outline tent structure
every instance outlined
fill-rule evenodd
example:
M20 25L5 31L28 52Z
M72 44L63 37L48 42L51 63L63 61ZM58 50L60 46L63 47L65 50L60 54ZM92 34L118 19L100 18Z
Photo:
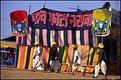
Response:
M16 39L16 37L15 36L11 36L3 39L1 39L0 44L0 48L17 48Z
M95 53L89 55L89 49L94 46L96 46L98 42L96 37L92 35L91 31L92 17L92 11L94 10L84 11L80 13L74 12L64 12L52 10L45 8L43 8L29 15L28 16L28 32L30 32L26 35L21 37L20 36L16 36L16 42L19 46L17 47L17 51L15 63L16 63L16 68L27 69L31 69L32 65L32 59L34 47L33 46L34 42L39 42L40 46L42 46L42 55L44 59L44 62L47 66L49 61L50 48L52 44L53 40L54 41L57 43L60 60L61 63L66 63L71 65L73 60L73 51L72 44L74 44L78 45L79 52L82 59L82 63L84 66L89 65L95 65L97 61L97 58Z

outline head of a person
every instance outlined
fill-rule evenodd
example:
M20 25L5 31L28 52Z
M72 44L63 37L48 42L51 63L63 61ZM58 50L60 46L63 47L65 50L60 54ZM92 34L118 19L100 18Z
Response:
M98 46L99 48L103 49L104 47L103 43L99 43Z
M74 50L77 50L78 46L74 44L72 46Z
M37 49L36 51L36 55L39 56L39 53Z
M56 47L56 42L52 42L52 46L55 47Z
M39 46L39 42L35 42L34 45L35 46Z

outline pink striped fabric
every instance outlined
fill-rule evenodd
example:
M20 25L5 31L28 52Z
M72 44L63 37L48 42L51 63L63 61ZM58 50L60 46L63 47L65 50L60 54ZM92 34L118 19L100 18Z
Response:
M72 31L71 30L67 30L68 34L68 44L72 44Z
M43 45L46 46L47 46L47 29L43 29L42 31L43 39Z
M18 44L19 39L18 41L18 38L20 37L16 36L16 43Z
M65 31L61 30L61 38L60 36L61 41L60 39L61 42L60 46L64 46L64 32Z
M88 30L84 30L84 41L85 45L89 45L88 34Z
M62 32L58 31L58 44L60 47L61 43L61 33Z
M36 29L35 32L35 42L39 42L39 29Z

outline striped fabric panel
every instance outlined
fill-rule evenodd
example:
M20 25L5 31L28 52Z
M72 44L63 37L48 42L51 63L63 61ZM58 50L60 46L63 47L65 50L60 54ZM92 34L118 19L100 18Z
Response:
M72 30L72 43L75 44L76 44L76 32L75 31L77 30Z
M80 45L80 31L78 30L76 30L76 44L79 45Z
M60 46L64 46L64 31L63 30L59 32L61 32L60 36L61 35L60 37L61 41L60 39L61 43Z
M95 48L94 50L91 54L90 52L89 61L89 65L92 65L93 63L95 52Z
M17 49L15 55L14 62L14 66L17 68L18 59L19 55L19 51L20 49L19 48L21 47L17 46Z
M93 47L93 38L91 30L88 30L88 32L89 44L90 47Z
M68 43L69 45L72 44L72 31L71 30L67 30L68 34Z
M28 46L24 46L25 50L24 52L26 52L22 54L24 54L24 59L23 62L24 60L23 67L24 70L27 62L26 61L28 50Z
M21 44L24 44L23 37L21 37Z
M80 56L82 60L82 65L87 65L88 56L89 52L89 46L81 45L80 46L79 44L78 49L80 53Z
M54 36L55 40L56 44L57 42L57 46L59 46L58 43L58 31L55 31L55 38Z
M98 62L99 54L98 56L98 51L97 50L99 49L95 49L95 51L92 58L93 59L91 63L92 65L96 65Z
M50 32L50 42L52 47L52 42L56 41L55 40L55 32L56 31L52 30Z
M94 50L92 49L91 47L88 54L87 66L88 65L90 65L91 58L91 54L92 55ZM91 48L92 50L92 51L91 53Z
M88 37L89 39L88 34L88 30L84 30L84 43L85 45L89 45L89 40Z
M35 42L39 42L39 29L36 29L35 32Z
M39 41L40 45L43 45L43 40L42 29L39 29Z
M64 47L60 47L59 54L59 58L61 59L59 59L62 64L62 59L64 51Z
M97 37L93 35L93 46L96 47L97 47L98 43L98 37Z
M18 44L21 44L22 38L23 37L18 37Z
M81 44L82 45L84 45L84 31L80 31L81 37L80 36Z
M30 26L29 28L29 32L27 36L27 45L31 45L31 32L32 28Z
M34 47L31 47L30 56L28 69L31 69L32 67L33 59Z
M58 43L56 44L59 46L67 46L71 44L84 45L96 45L94 44L93 43L93 42L95 38L91 35L90 34L90 30L83 30L85 31L81 30L75 30L77 31L73 30L65 30L57 31L53 30L41 29L43 30L39 29L35 29L35 33L33 29L32 28L32 32L31 29L29 26L29 32L30 32L26 37L25 35L23 39L23 37L18 37L20 38L16 37L17 38L19 39L15 41L19 44L22 44L24 41L25 46L27 44L27 45L31 45L31 42L33 45L35 41L40 42L41 45L44 46L48 46L48 47L52 46L52 42L54 41ZM25 40L26 38L27 40ZM27 41L27 43L25 42ZM95 43L97 43L96 41Z
M22 46L19 47L18 58L17 67L18 69L20 65L21 55Z
M63 35L64 39L64 46L68 46L68 39L67 30L64 30L64 37Z
M29 63L30 61L29 62L30 58L31 47L30 46L26 46L28 47L27 52L26 60L25 69L29 69L28 66L29 68Z
M47 30L47 37L46 35L47 41L47 46L50 47L51 46L50 39L50 30Z
M43 39L43 46L47 46L47 29L43 29L42 31Z
M16 36L16 44L18 44L19 38L20 37Z
M35 41L35 27L33 27L31 31L31 45L33 45Z
M48 51L46 57L46 66L48 64L49 60L49 58L50 48L48 48Z
M62 32L58 31L58 46L61 46L61 33Z
M24 55L25 50L25 46L22 46L21 52L20 55L20 63L19 68L23 69L24 62L25 54Z
M50 51L49 53L50 49L49 48L43 47L42 52L43 60L44 64L48 65L46 64L48 64L49 55Z
M18 58L19 58L17 65L17 68L25 69L26 59L27 55L27 51L28 47L26 46L21 46Z
M67 56L66 61L66 63L71 64L73 63L73 55L74 57L73 49L72 45L69 45Z
M67 56L68 52L68 47L65 47L63 54L62 61L62 63L65 63L66 61Z
M23 44L26 45L27 45L27 35L23 36Z

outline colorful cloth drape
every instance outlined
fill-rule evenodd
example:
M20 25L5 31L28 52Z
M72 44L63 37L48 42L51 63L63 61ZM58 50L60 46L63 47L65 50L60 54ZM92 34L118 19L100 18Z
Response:
M32 65L32 61L33 57L32 59L34 48L35 47L27 46L22 46L18 47L19 49L17 50L20 50L16 52L19 53L15 55L16 58L15 63L15 67L23 69L31 69ZM59 56L61 64L62 63L67 63L71 65L73 61L73 57L74 55L72 45L69 45L69 47L58 47ZM88 56L89 50L89 46L80 46L82 45L78 46L78 49L82 60L82 64L85 65L87 65ZM42 54L44 62L44 64L48 65L49 60L50 48L51 47L43 47L42 50ZM93 54L94 58L93 56L93 60L92 62L94 66L97 61L97 59L96 54ZM89 64L91 63L89 62L88 62Z

